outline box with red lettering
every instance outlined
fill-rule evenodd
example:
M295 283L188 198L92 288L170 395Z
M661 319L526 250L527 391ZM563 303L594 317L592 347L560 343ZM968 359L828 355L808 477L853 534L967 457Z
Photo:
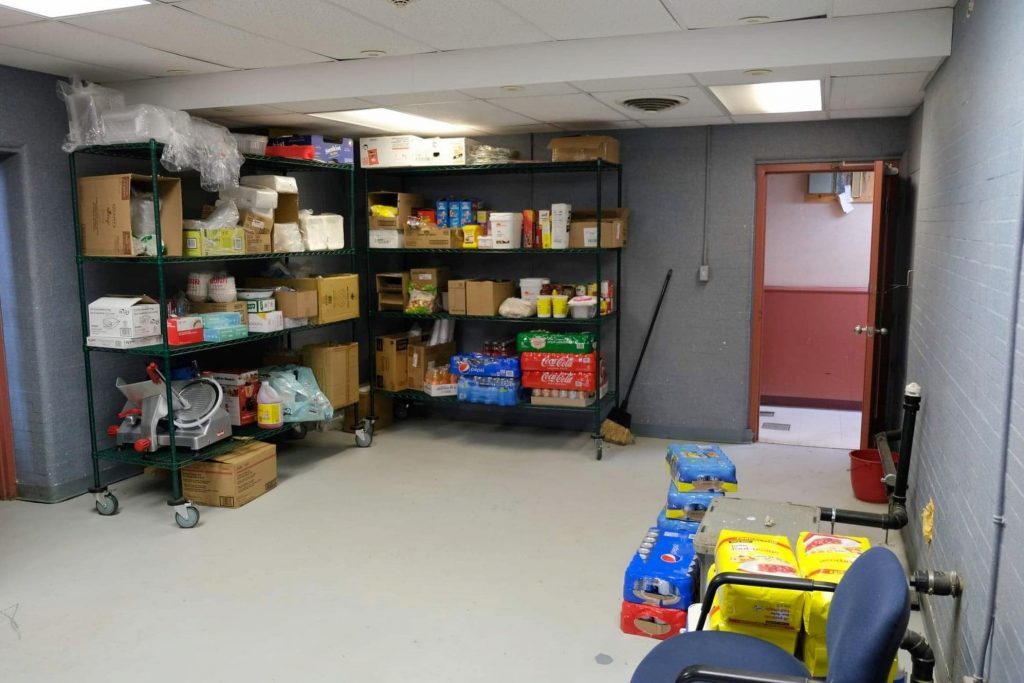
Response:
M534 371L557 370L594 373L597 366L597 353L582 354L539 352L523 352L520 356L520 366L523 371Z

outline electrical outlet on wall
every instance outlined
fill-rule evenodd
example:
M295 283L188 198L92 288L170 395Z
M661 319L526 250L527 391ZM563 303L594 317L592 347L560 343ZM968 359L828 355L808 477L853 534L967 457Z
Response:
M699 282L706 283L710 280L710 265L701 265L699 269Z

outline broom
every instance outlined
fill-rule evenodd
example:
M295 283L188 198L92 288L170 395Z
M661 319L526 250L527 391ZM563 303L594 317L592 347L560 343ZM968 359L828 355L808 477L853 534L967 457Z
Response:
M603 423L601 429L601 435L607 441L621 445L628 445L634 443L634 437L630 429L632 416L628 411L628 401L637 378L639 370L647 348L673 272L670 268L667 273L655 308L627 390L620 404L611 410L608 417Z

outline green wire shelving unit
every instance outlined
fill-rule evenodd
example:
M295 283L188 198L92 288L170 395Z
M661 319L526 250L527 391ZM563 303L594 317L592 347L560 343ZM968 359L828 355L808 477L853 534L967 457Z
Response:
M598 248L560 249L404 249L366 248L366 279L371 401L370 423L375 419L373 393L387 394L397 401L396 416L403 414L410 403L428 403L499 414L517 411L567 413L592 417L596 459L601 460L603 456L602 422L613 407L618 405L621 337L619 310L622 300L621 249ZM600 358L603 332L610 328L614 330L614 367L606 394L587 407L540 406L524 400L511 407L459 402L455 397L434 397L419 390L386 391L375 386L375 352L376 322L403 318L409 321L447 318L476 323L524 324L557 328L588 328L596 331L597 351ZM374 259L387 255L459 255L484 258L497 255L512 257L534 256L542 258L593 258L595 282L601 283L604 257L614 254L616 309L610 314L590 319L560 319L544 318L513 319L496 316L473 316L438 313L426 315L376 310ZM535 162L529 161L482 165L364 169L365 189L369 193L374 178L385 176L398 178L404 191L407 178L431 176L466 176L532 174L589 174L594 178L596 210L600 217L604 203L604 180L607 174L614 174L616 207L622 206L622 165L601 160L580 162ZM597 243L601 245L601 223L599 219Z
M355 169L353 164L341 164L244 154L243 173L255 170L284 175L295 172L322 172L336 174L343 178L341 190L347 205L347 247L339 250L200 257L178 256L124 257L93 256L82 254L81 228L78 209L78 160L82 154L147 161L152 183L156 241L162 245L158 183L163 145L151 139L146 143L90 146L69 154L78 283L80 300L84 363L92 456L93 485L89 490L95 497L97 511L104 516L116 514L119 507L118 499L102 484L99 461L106 460L143 467L149 466L169 470L172 494L167 503L174 509L176 522L183 528L193 528L199 521L199 509L183 497L180 470L192 464L207 460L232 449L243 442L268 438L295 429L295 422L276 429L261 429L254 425L233 428L232 437L197 451L176 447L174 429L169 430L169 447L150 453L138 453L132 448L100 446L97 430L96 409L93 398L92 353L105 353L137 355L155 359L165 377L172 378L172 360L210 350L283 338L290 342L291 334L332 326L349 324L351 338L355 340L357 318L320 325L312 325L268 333L252 333L242 339L177 346L167 344L167 307L168 293L164 267L180 263L217 263L229 261L285 259L289 257L348 257L352 273L360 274L355 239ZM129 349L91 348L84 343L89 331L85 266L89 263L127 266L140 265L156 267L163 340L161 344ZM370 444L370 420L365 420L366 429L357 431L356 441L361 447ZM169 380L165 385L169 422L173 421L174 407Z

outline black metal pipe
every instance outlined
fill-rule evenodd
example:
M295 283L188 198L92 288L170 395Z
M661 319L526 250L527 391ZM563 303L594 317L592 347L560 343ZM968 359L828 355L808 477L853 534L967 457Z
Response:
M676 683L814 683L813 679L777 674L769 674L726 668L714 667L703 665L694 665L682 670L675 680Z
M900 648L907 651L911 655L912 663L911 677L909 683L933 683L933 675L935 662L933 650L922 635L909 629L905 634L901 643Z
M889 513L875 513L835 508L820 507L820 517L821 521L832 523L842 523L884 529L901 529L909 522L909 516L904 504L898 504L894 502Z
M837 584L795 577L776 576L757 574L749 574L738 572L724 572L716 575L709 581L701 608L700 616L695 631L703 630L714 599L720 587L724 585L735 585L805 591L835 592Z
M904 396L902 433L900 437L900 458L897 468L897 474L893 497L894 504L905 503L908 485L909 473L917 413L920 407L921 400L920 387L915 382L907 385Z
M963 584L957 572L934 571L930 570L920 570L913 573L909 580L911 587L920 593L925 593L929 595L959 597L963 590Z
M885 479L887 494L891 494L894 489L896 479L898 475L896 466L893 458L890 444L892 439L891 432L880 432L875 437L875 444L880 455L880 459Z

